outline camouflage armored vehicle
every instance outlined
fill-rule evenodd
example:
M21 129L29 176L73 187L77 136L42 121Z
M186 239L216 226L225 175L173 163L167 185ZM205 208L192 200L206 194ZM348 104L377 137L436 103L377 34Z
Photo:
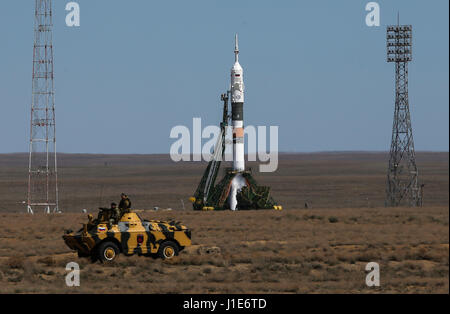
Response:
M75 233L70 230L66 230L63 238L67 246L71 249L77 251L79 257L91 257L93 261L98 260L104 262L108 262L112 261L121 253L128 255L136 254L162 258L163 259L171 259L187 246L191 246L191 232L186 226L182 225L178 222L166 222L154 220L145 220L140 218L137 213L131 212L123 214L119 221L111 223L111 221L100 212L99 218L93 220L92 215L88 215L89 222L82 227L79 231Z

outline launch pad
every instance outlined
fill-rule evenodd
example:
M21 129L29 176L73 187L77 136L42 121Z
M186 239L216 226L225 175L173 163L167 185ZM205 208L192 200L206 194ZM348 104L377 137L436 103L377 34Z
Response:
M225 168L225 176L216 184L215 184L220 168L221 163L225 156L226 131L229 124L228 105L229 96L233 91L229 91L221 96L223 103L223 119L220 125L221 131L214 149L213 156L206 169L193 197L189 198L193 204L194 210L202 210L206 211L219 210L242 210L269 209L282 210L282 206L276 203L270 194L270 187L266 186L259 186L251 173L251 169L247 169L243 166L244 150L242 146L240 150L241 156L237 156L236 151L236 143L244 145L243 132L237 132L233 128L233 167ZM242 136L237 141L238 133ZM240 110L240 117L242 117L242 110ZM233 111L237 106L232 106ZM235 166L238 162L239 167Z
M230 196L233 180L237 175L241 175L245 182L245 184L236 195L237 205L236 209L241 210L264 209L269 209L282 210L282 206L276 204L276 203L270 194L270 187L266 186L259 186L249 170L242 172L237 172L230 168L225 168L225 175L220 182L209 190L209 193L203 193L205 185L204 175L201 182L198 187L194 197L192 198L194 210L226 210L231 209L228 201ZM209 164L204 174L208 175L210 169Z

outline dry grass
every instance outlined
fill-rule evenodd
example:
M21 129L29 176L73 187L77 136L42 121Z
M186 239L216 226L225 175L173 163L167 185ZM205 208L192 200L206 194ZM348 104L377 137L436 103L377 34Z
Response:
M58 215L26 215L21 201L26 197L26 154L0 155L0 193L2 200L0 207L0 293L370 293L449 293L449 192L448 153L417 153L417 160L422 179L425 183L425 208L384 208L384 190L387 160L383 153L337 153L333 154L297 154L280 156L279 172L269 174L255 174L259 182L272 186L274 196L284 207L284 211L218 212L192 212L187 200L195 190L205 165L201 163L172 164L166 156L141 156L60 155L61 206L65 213ZM137 256L129 257L121 256L113 265L92 264L86 259L80 259L65 246L61 237L65 228L75 229L87 219L80 209L87 208L91 213L97 207L116 200L120 192L128 192L135 208L172 207L173 211L147 211L141 214L147 218L180 220L192 229L193 245L171 262ZM365 265L372 261L380 263L381 288L365 287ZM70 288L65 286L66 263L77 261L81 267L81 287ZM211 255L201 247L216 247ZM181 198L185 201L186 210L182 210ZM310 209L303 209L306 201Z
M148 218L170 219L175 217L193 229L193 246L185 250L175 260L165 261L135 256L129 257L121 256L113 265L92 264L86 259L80 259L65 247L61 238L63 228L73 227L85 219L82 214L63 214L54 216L17 214L2 214L0 222L0 237L2 244L5 239L9 245L3 246L0 252L0 292L44 293L120 293L322 293L369 293L374 292L391 293L449 293L449 235L448 231L449 215L448 207L431 207L419 209L406 208L392 209L381 208L367 209L326 209L277 211L229 212L149 212L141 214ZM66 288L64 279L66 263L77 260L81 267L81 287ZM365 265L372 261L379 262L381 270L381 287L373 289L365 286ZM199 246L215 246L220 249L216 253L208 254ZM329 222L331 217L337 218L336 222Z

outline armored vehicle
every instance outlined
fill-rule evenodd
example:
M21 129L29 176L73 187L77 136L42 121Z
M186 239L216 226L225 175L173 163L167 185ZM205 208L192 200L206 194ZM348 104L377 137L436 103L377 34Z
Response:
M91 257L93 261L98 260L105 262L113 261L121 252L125 255L131 255L135 254L155 257L159 257L163 259L171 259L187 246L191 246L191 232L186 226L174 221L167 222L155 220L149 220L141 219L137 213L133 212L124 213L122 217L116 221L112 221L100 211L99 218L93 220L92 215L88 215L89 221L77 232L66 230L63 238L67 246L71 249L77 251L79 257Z

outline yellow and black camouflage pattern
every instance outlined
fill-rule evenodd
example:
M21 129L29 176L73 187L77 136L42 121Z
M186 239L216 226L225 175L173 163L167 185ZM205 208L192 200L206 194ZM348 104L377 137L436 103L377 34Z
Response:
M123 254L128 255L138 254L141 255L157 254L160 245L165 241L170 241L175 242L178 246L180 251L185 247L191 245L191 231L185 226L175 221L167 222L152 220L142 220L134 211L123 215L119 221L108 229L108 225L105 221L97 224L90 223L84 224L82 229L75 233L71 231L62 236L66 244L69 248L78 252L80 256L88 256L94 254L96 247L101 243L105 241L110 241L115 243Z

